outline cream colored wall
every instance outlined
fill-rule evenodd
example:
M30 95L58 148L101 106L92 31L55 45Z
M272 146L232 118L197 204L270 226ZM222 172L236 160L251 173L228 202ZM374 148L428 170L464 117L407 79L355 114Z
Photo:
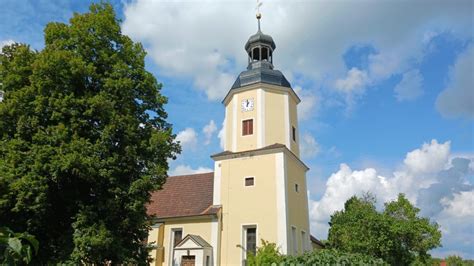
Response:
M150 264L153 265L162 265L164 253L163 254L164 249L163 245L164 229L165 226L162 224L160 224L153 226L151 231L149 232L148 239L147 243L151 244L152 242L155 248L150 251L150 256L153 260L154 261Z
M295 155L299 156L299 138L298 134L299 130L297 115L297 99L291 93L276 86L265 84L260 84L259 86L251 87L250 89L234 93L231 99L226 105L225 132L225 150L236 152L255 149L278 143L288 145L288 147ZM246 119L253 119L253 135L242 136L242 121ZM241 111L241 104L242 100L252 98L254 101L254 110L245 112ZM292 141L292 128L294 125L297 130L297 136L296 141ZM260 125L264 128L259 128L259 118L264 120ZM261 90L261 95L257 92ZM261 145L259 147L259 138ZM263 133L263 137L259 136Z
M164 223L164 238L163 242L164 250L164 260L163 265L170 265L170 254L171 247L170 243L171 235L171 230L175 228L182 228L183 232L183 238L189 234L193 234L201 236L205 240L209 243L211 243L211 218L204 218L202 219L194 219L184 220L168 221Z
M234 118L233 111L233 103L231 100L225 107L225 116L224 120L225 134L224 146L224 150L232 151L233 133L233 116Z
M288 245L290 251L293 251L293 246L291 234L291 226L296 226L296 235L298 250L300 254L304 249L308 249L310 245L309 240L310 231L309 230L309 219L308 204L306 178L306 171L296 159L290 155L286 155L287 175L287 193L288 215L288 229L289 241ZM302 247L301 231L305 231L306 235L306 247ZM295 191L295 184L298 184L298 192Z
M235 94L230 102L226 105L225 132L226 132L225 145L224 149L235 152L240 151L256 149L257 147L257 125L258 121L257 112L257 108L262 108L258 105L257 94L257 90L250 90ZM242 136L242 121L247 119L253 119L253 134L251 135ZM241 108L241 102L246 99L253 99L254 103L254 110L243 112ZM234 137L236 142L236 146L234 150Z
M299 157L299 141L300 143L299 136L299 130L297 114L297 104L294 98L290 97L289 98L289 106L290 132L290 149L293 153ZM292 134L292 127L293 125L296 129L296 141L293 141Z
M147 243L152 243L153 241L156 248L155 248L149 252L150 257L153 259L152 265L161 265L161 261L157 261L158 254L159 250L158 251L159 245L158 240L159 232L159 228L151 228L153 229L149 232L148 237Z
M272 91L265 91L265 106L266 104L265 113L265 126L266 132L265 141L267 146L277 143L286 144L286 139L285 118L285 110L284 106L285 94L284 92Z
M257 246L262 238L272 242L277 242L277 215L275 174L275 155L272 154L250 157L225 160L220 162L221 172L221 197L223 215L222 219L221 246L221 258L220 265L241 265L242 261L242 249L235 246L243 244L242 225L257 225ZM244 178L252 175L255 179L255 185L247 187L244 184Z
M237 151L251 150L257 148L257 125L258 121L257 112L257 108L261 108L257 103L257 90L251 90L249 91L245 91L237 94L233 101L237 100L237 127L235 132L237 136ZM247 119L253 119L253 134L251 135L242 136L242 121ZM241 108L241 102L246 99L253 99L254 103L254 107L252 111L243 112Z

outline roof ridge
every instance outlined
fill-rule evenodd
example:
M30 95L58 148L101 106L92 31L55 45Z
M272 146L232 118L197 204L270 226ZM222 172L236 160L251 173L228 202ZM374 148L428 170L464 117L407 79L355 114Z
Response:
M197 173L189 174L173 175L169 175L168 178L173 177L179 177L190 176L205 175L214 174L214 171L209 172Z

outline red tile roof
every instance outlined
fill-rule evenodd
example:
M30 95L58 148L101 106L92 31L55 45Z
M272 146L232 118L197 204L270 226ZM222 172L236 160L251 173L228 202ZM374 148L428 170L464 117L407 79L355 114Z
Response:
M216 214L219 209L219 206L213 206L213 182L214 172L208 173L177 176L169 176L162 189L152 193L151 202L147 207L147 213L150 215L154 215L158 218L164 218Z

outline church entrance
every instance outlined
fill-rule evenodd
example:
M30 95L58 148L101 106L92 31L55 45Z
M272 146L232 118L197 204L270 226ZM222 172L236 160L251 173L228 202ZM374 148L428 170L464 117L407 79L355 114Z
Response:
M195 256L182 256L181 262L181 266L195 266Z

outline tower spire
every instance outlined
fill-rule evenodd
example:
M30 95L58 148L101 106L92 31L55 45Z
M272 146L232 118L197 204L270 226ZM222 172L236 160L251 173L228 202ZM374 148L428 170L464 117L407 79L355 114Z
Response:
M256 11L256 16L258 23L258 29L259 33L261 31L260 20L262 16L260 12L260 6L262 6L262 2L261 4L260 0L256 0L257 2L256 9L257 13Z

